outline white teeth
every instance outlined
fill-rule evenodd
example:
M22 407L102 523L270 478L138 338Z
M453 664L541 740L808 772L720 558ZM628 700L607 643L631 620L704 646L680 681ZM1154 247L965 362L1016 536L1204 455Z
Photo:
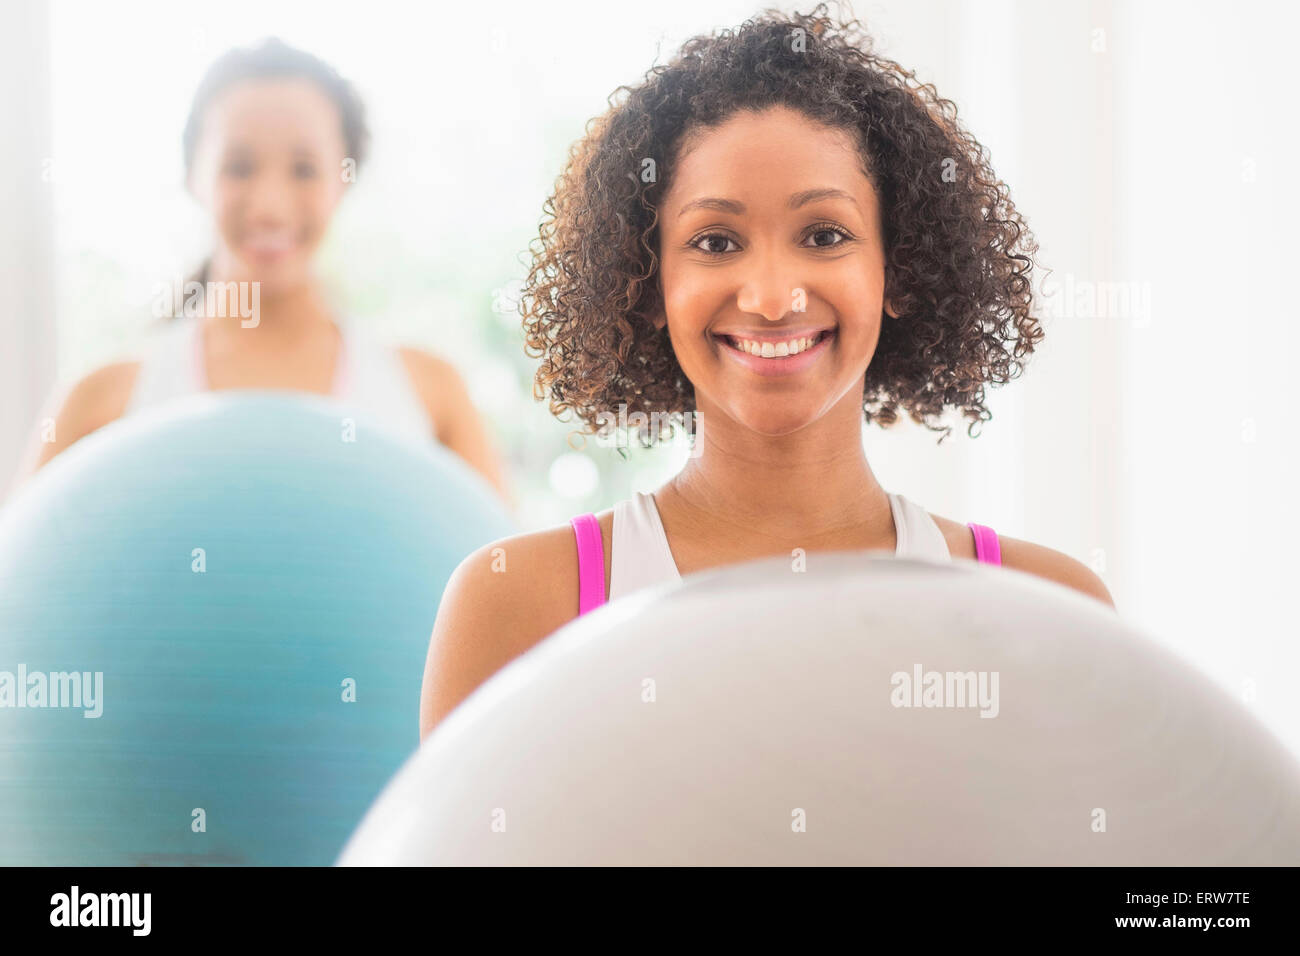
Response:
M778 342L767 341L763 342L733 338L733 342L738 349L752 355L768 358L793 356L806 350L816 343L817 336L812 336Z

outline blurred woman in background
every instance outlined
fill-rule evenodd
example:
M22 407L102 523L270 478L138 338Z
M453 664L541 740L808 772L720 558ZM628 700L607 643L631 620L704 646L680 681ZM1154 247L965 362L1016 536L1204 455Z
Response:
M310 265L337 207L365 157L368 141L364 108L352 85L322 60L272 39L252 48L230 50L211 66L198 87L183 134L187 189L212 217L216 239L212 254L176 304L175 315L138 360L107 364L81 379L61 399L52 430L38 430L24 473L29 475L80 438L137 409L198 391L245 388L294 390L333 396L355 410L362 421L414 440L436 440L461 457L507 497L499 460L461 377L449 363L422 350L382 346L344 320L327 301ZM189 294L201 287L207 295Z

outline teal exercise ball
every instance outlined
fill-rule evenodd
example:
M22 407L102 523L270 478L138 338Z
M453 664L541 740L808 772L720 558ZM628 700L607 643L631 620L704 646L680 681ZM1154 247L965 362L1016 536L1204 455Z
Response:
M784 557L698 575L615 600L560 630L492 677L437 727L372 808L340 859L344 865L1156 865L1165 866L1294 865L1300 858L1300 766L1280 741L1243 706L1185 661L1092 598L1009 568L845 554L811 554L798 574Z
M325 865L331 863L365 809L419 741L418 712L423 665L443 586L458 563L473 549L514 530L488 483L440 445L401 440L323 397L285 392L239 391L201 394L124 418L77 442L45 467L0 510L0 865Z

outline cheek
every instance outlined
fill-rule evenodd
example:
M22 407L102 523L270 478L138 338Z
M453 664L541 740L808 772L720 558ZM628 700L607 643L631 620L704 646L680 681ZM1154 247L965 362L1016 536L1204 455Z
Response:
M321 232L328 224L343 194L343 185L327 181L318 181L305 188L300 195L299 209L305 225L314 232Z
M850 258L822 287L825 299L842 321L849 326L870 329L878 326L883 305L884 277L882 264L875 262L864 263L859 259Z
M208 210L219 230L224 234L229 234L237 228L241 220L244 203L243 198L243 189L237 184L229 184L218 182L212 188L208 195Z
M708 270L675 268L673 263L667 262L661 268L661 284L664 295L664 307L671 324L681 331L697 330L707 325L718 312L724 308L729 297L734 296L734 289L725 282L720 273L712 273Z

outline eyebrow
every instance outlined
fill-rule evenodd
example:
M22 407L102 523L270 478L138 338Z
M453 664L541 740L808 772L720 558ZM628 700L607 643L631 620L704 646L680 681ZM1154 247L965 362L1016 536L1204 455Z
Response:
M226 153L245 152L251 153L255 151L252 145L246 141L232 140L226 144ZM298 143L291 148L291 152L297 156L316 156L319 151L314 145Z
M737 215L742 215L746 207L738 201L712 197L707 197L694 200L688 203L680 210L678 218L695 209L713 209Z
M856 207L858 204L854 197L846 191L834 188L816 188L793 194L788 203L788 208L797 209L810 203L825 199L834 198L847 200ZM714 197L705 197L688 202L680 211L678 218L695 209L712 209L736 215L743 215L746 209L744 204L736 200Z
M808 190L798 193L791 197L788 208L795 209L807 204L824 199L832 198L845 199L857 207L857 201L851 194L843 190L835 188L819 188Z

